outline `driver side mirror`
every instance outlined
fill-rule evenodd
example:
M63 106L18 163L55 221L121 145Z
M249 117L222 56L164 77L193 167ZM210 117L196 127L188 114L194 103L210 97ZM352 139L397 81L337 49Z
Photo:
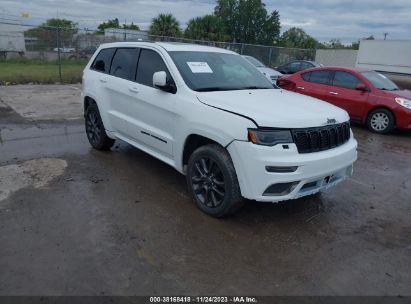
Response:
M155 72L153 75L153 85L154 87L166 92L175 93L176 90L175 85L167 81L167 75L165 71L158 71L160 72Z
M355 89L362 92L368 92L369 90L369 89L365 84L361 83L357 85L356 85Z

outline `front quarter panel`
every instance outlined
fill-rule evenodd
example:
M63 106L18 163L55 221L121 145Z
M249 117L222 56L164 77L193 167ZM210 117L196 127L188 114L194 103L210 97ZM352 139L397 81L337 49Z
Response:
M225 147L235 140L243 141L247 141L248 128L255 128L256 126L251 120L226 111L215 108L201 103L195 96L195 94L187 94L185 98L180 98L178 107L182 114L179 124L176 128L181 131L176 133L176 138L175 153L176 169L183 173L183 153L186 140L191 134L199 135L210 139Z

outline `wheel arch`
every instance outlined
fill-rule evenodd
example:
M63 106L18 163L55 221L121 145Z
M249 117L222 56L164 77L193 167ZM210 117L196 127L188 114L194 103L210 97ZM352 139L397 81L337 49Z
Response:
M90 105L91 104L97 104L94 98L93 98L89 96L85 96L83 100L83 109L84 115L87 110L87 109Z
M365 124L366 124L369 118L371 113L376 110L379 109L384 109L388 111L393 115L394 119L394 125L396 125L396 116L393 110L388 107L384 105L376 105L374 106L368 110L367 115L365 115L363 122Z
M182 150L181 161L182 169L183 173L185 173L187 164L190 157L194 151L202 146L208 145L211 144L217 144L224 148L225 150L225 143L221 142L222 141L218 139L208 135L203 135L196 133L191 133L185 138L184 145Z

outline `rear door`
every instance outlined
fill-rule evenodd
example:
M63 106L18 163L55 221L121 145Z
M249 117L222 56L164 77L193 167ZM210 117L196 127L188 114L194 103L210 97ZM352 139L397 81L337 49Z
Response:
M345 71L340 71L336 70L334 74L331 82L327 89L327 99L333 104L347 111L352 119L357 120L361 120L363 116L363 111L364 111L366 102L370 93L361 91L355 89L357 85L362 83L362 81L352 73Z
M317 98L327 101L327 90L331 80L332 71L328 70L316 70L318 71L307 72L300 75L302 80L296 85L296 92Z
M112 60L109 75L106 84L110 104L108 112L109 118L114 131L123 136L128 136L129 131L127 122L131 120L132 118L130 114L130 107L133 102L134 96L133 88L135 88L135 78L138 58L140 50L137 48L117 48L117 49Z
M105 126L108 130L112 131L114 126L111 126L111 121L110 116L108 112L110 108L110 101L108 91L108 83L110 67L113 56L117 48L107 48L101 50L96 57L90 68L90 72L92 73L92 77L87 78L87 88L91 91L89 92L99 103L99 110Z

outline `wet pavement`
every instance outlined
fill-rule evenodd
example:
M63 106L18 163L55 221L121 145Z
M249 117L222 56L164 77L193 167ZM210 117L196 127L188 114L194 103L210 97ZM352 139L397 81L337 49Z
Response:
M91 149L84 134L82 118L51 120L33 119L20 114L0 101L0 189L7 182L9 191L0 196L0 295L211 295L221 294L232 295L411 295L411 132L400 132L387 136L372 134L360 126L352 128L359 143L359 158L352 178L320 195L279 204L263 204L249 201L237 215L221 220L210 218L199 211L188 195L184 177L167 165L121 141L109 152L99 152Z

